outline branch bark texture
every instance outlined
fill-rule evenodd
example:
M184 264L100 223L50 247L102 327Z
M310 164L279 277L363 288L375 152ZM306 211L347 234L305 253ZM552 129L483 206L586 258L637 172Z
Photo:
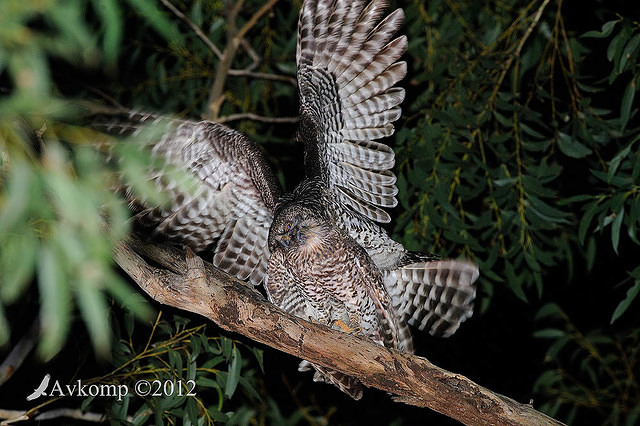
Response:
M187 250L186 257L181 251L167 246L147 244L133 238L125 244L121 244L114 253L115 260L122 268L147 294L160 303L199 314L211 320L223 329L241 334L253 340L290 354L343 372L356 377L365 385L393 393L396 400L409 404L429 408L469 425L556 425L562 424L537 411L530 405L522 404L484 388L463 376L441 369L422 357L399 352L380 346L365 338L346 334L321 325L313 324L284 312L269 302L250 285L242 282L222 272ZM158 267L150 265L145 259L151 260Z

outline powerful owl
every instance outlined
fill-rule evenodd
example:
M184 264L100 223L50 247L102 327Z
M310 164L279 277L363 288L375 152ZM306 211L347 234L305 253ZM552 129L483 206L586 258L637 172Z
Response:
M407 64L400 60L408 44L405 36L393 38L405 16L400 8L383 17L387 0L305 0L299 18L297 54L297 78L299 87L300 121L296 139L304 144L306 177L293 192L284 195L256 144L244 135L217 123L168 120L169 131L153 146L152 153L164 162L165 167L153 170L153 180L159 190L170 195L169 206L154 206L147 200L136 199L137 218L155 232L186 243L199 252L213 245L215 266L256 285L264 284L268 298L288 313L347 332L361 334L382 345L411 353L413 349L409 324L437 336L449 336L472 314L478 268L467 261L442 260L432 255L408 251L376 223L389 223L390 215L383 209L397 206L393 149L378 141L393 134L405 93L397 84L406 75ZM303 360L299 370L315 369L314 380L332 383L357 400L363 395L359 380ZM197 183L186 190L173 180L169 168L186 169Z

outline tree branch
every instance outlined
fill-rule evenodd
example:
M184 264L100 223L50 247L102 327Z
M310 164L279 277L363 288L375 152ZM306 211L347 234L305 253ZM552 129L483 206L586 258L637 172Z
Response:
M102 413L98 413L86 412L79 409L64 408L60 408L42 412L35 415L31 416L28 411L0 409L0 419L6 419L0 423L0 426L7 426L16 423L29 420L42 421L50 420L60 418L66 418L80 420L87 422L102 423L106 422L107 418L106 414ZM127 420L131 422L133 420L132 416L128 416Z
M220 117L217 121L220 123L225 123L233 121L242 120L249 120L262 122L269 123L297 123L300 119L297 117L267 117L252 113L239 113L237 114L233 114L226 116Z
M220 51L211 41L198 26L194 23L183 13L179 10L168 0L160 0L162 4L166 7L176 16L184 21L204 43L215 55L219 59L221 59L222 55Z
M241 334L251 339L287 353L356 377L366 386L378 388L396 395L395 399L408 404L429 408L467 424L536 425L556 425L560 423L526 405L490 391L462 376L443 370L421 357L391 350L362 337L343 333L321 325L313 324L286 313L267 301L251 286L223 273L188 250L186 256L172 247L146 244L134 237L116 248L113 258L140 287L158 302L205 316L223 329ZM147 257L162 268L151 266L142 256Z
M248 71L249 70L241 70L231 69L228 71L228 75L233 76L243 77L248 77L260 79L277 81L281 81L289 83L295 87L297 87L297 80L294 78L289 76Z
M241 44L245 34L250 30L265 13L273 7L277 0L270 0L261 7L243 26L240 30L237 29L236 22L237 17L244 0L237 0L235 4L232 8L227 18L227 43L215 73L214 81L209 94L207 111L203 114L203 118L209 120L216 121L218 117L221 106L224 100L223 92L227 76L238 48Z

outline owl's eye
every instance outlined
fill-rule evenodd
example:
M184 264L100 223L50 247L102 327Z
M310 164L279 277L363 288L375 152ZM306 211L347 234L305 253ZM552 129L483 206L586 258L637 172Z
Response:
M288 232L290 231L292 227L292 223L291 222L287 222L284 226L283 230L285 231L283 232Z

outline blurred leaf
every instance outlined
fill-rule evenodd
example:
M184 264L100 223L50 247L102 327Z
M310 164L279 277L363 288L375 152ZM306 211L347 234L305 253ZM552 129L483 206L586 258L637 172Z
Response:
M99 0L93 0L94 6L103 19L104 36L103 41L104 59L110 66L116 66L122 42L123 32L123 20L122 11L118 0L109 1Z
M69 330L71 314L71 296L68 282L63 269L66 262L51 246L45 245L40 248L38 258L38 275L41 303L41 317L42 337L39 343L40 354L45 358L50 358L61 349Z
M156 3L145 0L127 0L127 2L137 10L154 29L156 31L165 38L166 41L177 46L184 46L184 39L174 21L170 20L166 15L164 11L159 10Z
M0 302L0 346L3 346L9 341L11 328L7 320L3 305Z
M88 328L92 343L98 354L103 357L107 357L109 353L111 340L111 331L107 306L97 284L99 277L95 277L95 273L100 271L85 271L89 273L74 288L76 294L78 298L78 306L85 322ZM90 264L85 268L92 268Z
M536 320L540 320L544 318L551 318L560 319L564 317L564 313L558 305L554 303L549 303L540 308L535 317Z
M628 290L626 296L618 305L614 311L610 321L611 325L612 324L627 311L640 292L640 279L636 279L633 286Z
M0 297L4 303L9 304L14 303L24 292L34 274L36 265L38 249L38 239L33 231L26 229L16 235L11 236L7 242L1 245L0 264L0 270L2 278L2 284L0 287Z
M537 338L554 339L561 337L562 337L566 334L563 330L548 328L550 329L545 329L534 331L533 336Z

